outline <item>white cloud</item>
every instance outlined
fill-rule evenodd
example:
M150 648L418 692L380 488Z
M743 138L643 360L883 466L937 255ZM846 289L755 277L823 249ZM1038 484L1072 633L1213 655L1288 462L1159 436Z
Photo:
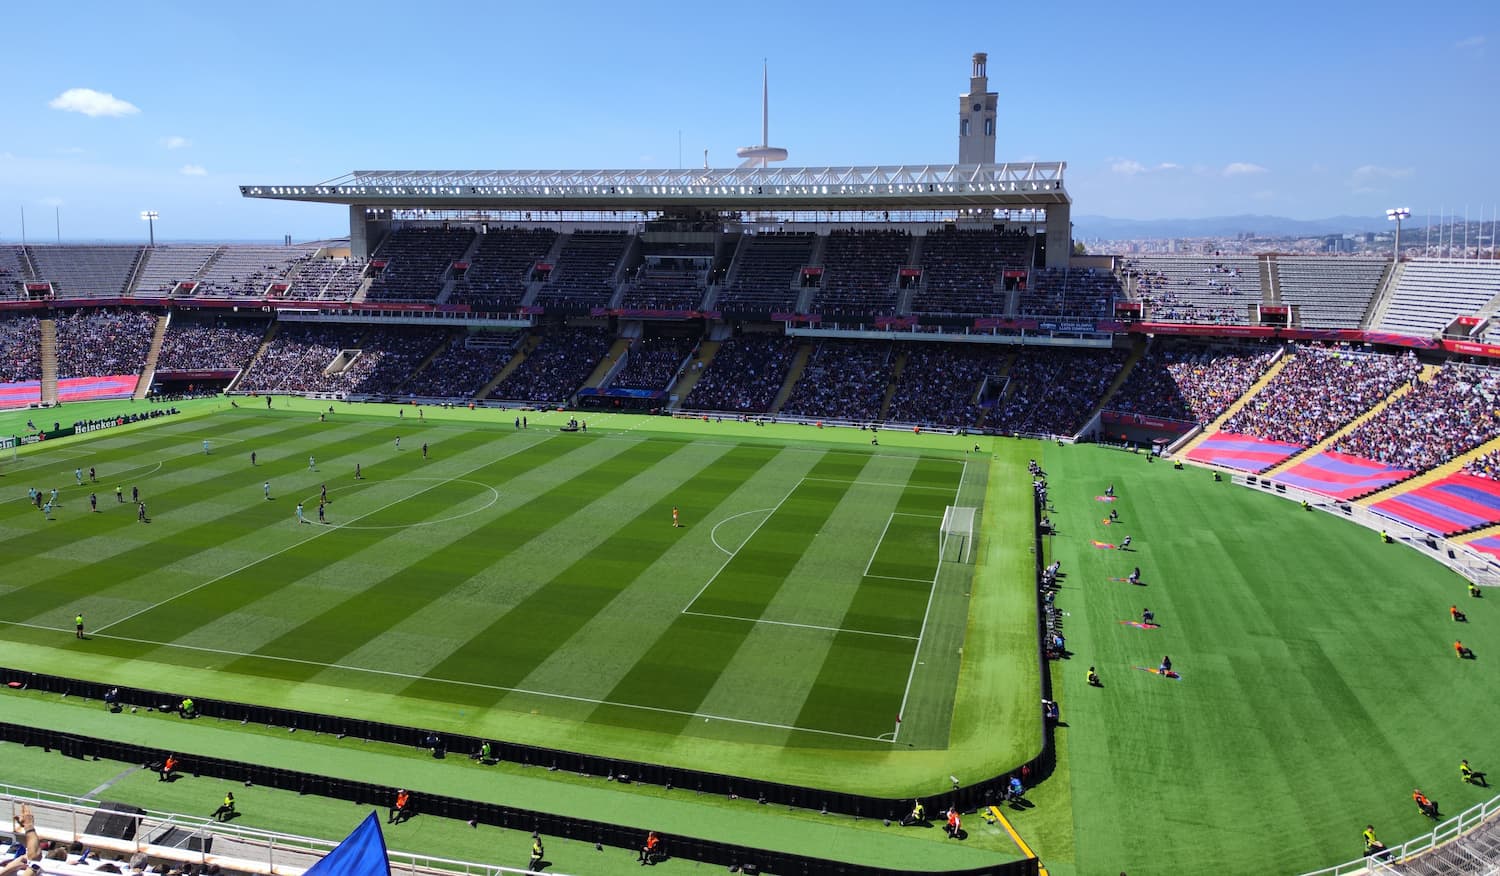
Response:
M1364 165L1353 170L1353 175L1356 180L1366 180L1378 178L1397 179L1408 177L1414 172L1414 168L1393 168L1374 165Z
M169 150L175 150L185 148L191 146L191 140L181 136L174 136L163 137L160 142L163 147Z
M182 167L179 172L183 175L190 176L205 176L209 173L203 166L194 164L187 164Z
M1221 173L1226 176L1235 176L1264 173L1268 170L1264 167L1253 163L1245 162L1233 162L1226 166Z
M1475 35L1460 40L1455 43L1455 47L1461 49L1478 48L1483 46L1486 42L1486 36L1482 35Z
M116 117L140 113L138 107L111 94L85 88L75 88L67 90L48 103L51 108L71 112L77 112L92 117L108 116Z
M1129 159L1112 159L1110 167L1112 172L1128 176L1132 176L1146 171L1147 169L1142 163Z
M1179 169L1181 165L1171 162L1163 162L1158 164L1156 169L1162 171L1166 171Z

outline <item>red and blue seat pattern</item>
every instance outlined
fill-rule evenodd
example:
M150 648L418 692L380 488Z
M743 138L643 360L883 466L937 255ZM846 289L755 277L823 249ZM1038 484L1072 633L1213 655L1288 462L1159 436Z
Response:
M1224 432L1215 432L1186 455L1195 461L1251 472L1258 472L1267 470L1305 447L1300 445L1269 440L1250 435Z
M1371 508L1377 513L1435 534L1449 535L1500 522L1500 481L1461 472L1375 504Z
M1487 536L1469 542L1468 546L1500 560L1500 536Z
M1411 476L1415 472L1356 456L1329 451L1324 451L1312 455L1276 477L1276 481L1340 499L1350 499L1364 495Z
M133 394L138 381L138 375L116 375L114 376L70 378L60 379L58 383L58 400L62 402L101 399L128 398Z
M25 407L40 402L40 381L24 381L0 384L0 409L8 409Z

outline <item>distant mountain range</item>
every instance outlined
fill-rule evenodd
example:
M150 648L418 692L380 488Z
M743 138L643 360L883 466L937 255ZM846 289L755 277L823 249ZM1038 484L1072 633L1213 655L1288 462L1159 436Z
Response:
M1073 216L1075 240L1207 237L1231 237L1248 232L1258 237L1305 237L1351 233L1394 231L1394 225L1382 216L1340 216L1310 220L1300 220L1277 216L1247 215L1187 219L1136 220L1087 215ZM1413 218L1403 222L1403 231L1425 226L1424 221Z

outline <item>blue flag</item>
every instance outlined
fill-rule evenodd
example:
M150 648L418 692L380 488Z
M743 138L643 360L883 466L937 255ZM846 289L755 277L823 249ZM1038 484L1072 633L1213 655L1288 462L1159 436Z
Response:
M303 876L389 876L390 870L386 846L377 812L373 811L349 836L306 872Z

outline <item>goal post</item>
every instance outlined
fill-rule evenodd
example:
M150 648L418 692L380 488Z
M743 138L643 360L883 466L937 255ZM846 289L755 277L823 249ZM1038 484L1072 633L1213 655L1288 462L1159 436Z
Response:
M946 507L943 515L940 539L940 558L947 562L972 563L976 531L975 524L977 509L972 506L950 506Z

